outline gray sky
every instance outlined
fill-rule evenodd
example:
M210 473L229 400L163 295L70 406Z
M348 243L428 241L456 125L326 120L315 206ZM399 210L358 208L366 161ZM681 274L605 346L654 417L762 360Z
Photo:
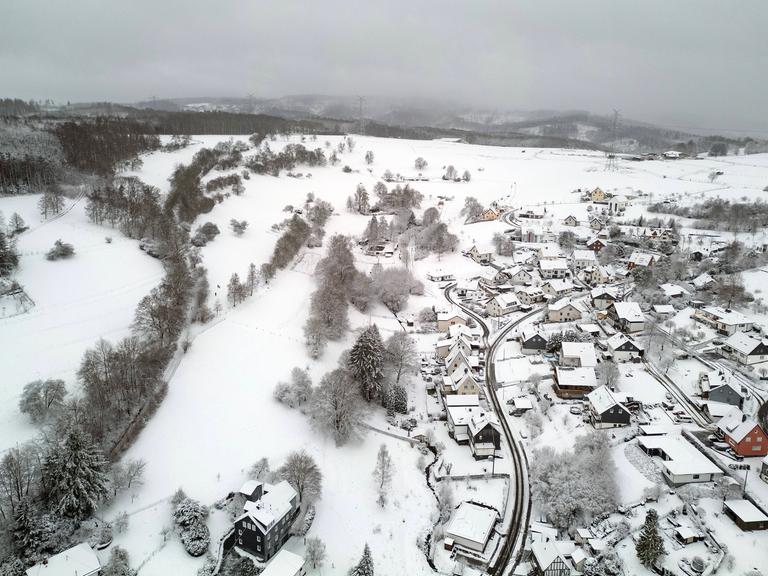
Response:
M768 2L764 0L505 0L211 0L4 0L0 9L0 96L78 101L105 100L128 102L151 97L317 94L417 96L444 98L474 105L513 109L582 109L605 114L617 107L625 117L684 127L768 132Z

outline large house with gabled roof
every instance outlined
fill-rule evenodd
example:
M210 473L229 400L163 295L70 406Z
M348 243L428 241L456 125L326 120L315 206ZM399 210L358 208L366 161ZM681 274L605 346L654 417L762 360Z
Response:
M235 545L263 562L275 555L290 536L290 528L299 511L299 501L298 492L286 481L284 480L275 485L254 481L246 482L240 492L246 499L243 512L234 522Z

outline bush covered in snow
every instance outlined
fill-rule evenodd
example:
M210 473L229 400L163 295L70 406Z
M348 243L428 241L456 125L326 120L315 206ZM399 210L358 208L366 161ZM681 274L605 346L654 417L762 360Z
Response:
M187 497L182 497L175 506L173 512L173 518L176 526L176 530L185 549L192 556L200 556L207 551L210 543L210 534L206 522L209 512L208 508L202 505L197 501Z
M46 253L46 259L52 261L64 258L69 258L74 255L75 251L73 245L68 243L63 242L59 239L54 244L53 248Z

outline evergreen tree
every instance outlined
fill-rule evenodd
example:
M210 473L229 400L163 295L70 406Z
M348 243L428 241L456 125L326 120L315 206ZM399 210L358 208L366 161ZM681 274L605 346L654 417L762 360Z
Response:
M107 496L107 463L100 451L94 446L83 431L71 427L63 444L55 444L50 447L44 462L43 471L44 484L47 490L48 503L53 511L66 517L83 518L91 514L97 507L99 501Z
M126 550L117 546L112 548L108 562L103 567L100 573L103 576L135 576L136 572L130 568L128 554Z
M649 509L646 515L645 523L638 541L636 545L636 553L638 558L644 566L651 568L665 552L663 540L658 531L658 517L657 512L653 509Z
M383 345L378 328L375 324L363 331L349 353L349 367L353 376L360 386L362 396L368 401L378 398L385 400L382 394L383 376L383 364L384 360Z
M25 498L16 507L14 511L14 520L11 532L14 543L20 554L23 555L29 550L32 545L32 535L36 523L37 517L29 500Z
M360 562L349 571L349 576L374 576L374 566L369 546L366 542Z
M18 265L19 259L13 241L9 239L5 232L0 228L0 277L9 275Z
M408 394L406 388L399 384L395 384L391 389L390 396L392 399L392 407L395 412L402 414L407 414L408 410Z
M26 227L25 221L23 219L19 214L14 212L11 217L9 221L10 233L14 235L24 230Z

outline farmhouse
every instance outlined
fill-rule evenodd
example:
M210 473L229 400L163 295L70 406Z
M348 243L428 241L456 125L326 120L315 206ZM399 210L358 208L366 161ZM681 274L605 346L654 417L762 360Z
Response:
M243 514L235 520L236 545L263 562L273 557L289 537L289 529L298 512L299 504L298 494L288 482L284 480L273 486L257 482L247 482L241 491L247 496Z
M707 306L695 310L693 318L712 327L721 334L726 335L731 335L737 332L747 332L753 329L753 320L738 312L720 307Z
M472 352L472 348L470 340L465 335L461 335L456 337L443 339L437 342L435 348L436 354L438 358L446 358L456 349L461 350L465 356L469 356Z
M547 316L547 320L550 322L564 322L573 321L581 319L582 315L581 311L573 305L569 298L566 297L548 305Z
M656 260L656 255L639 251L633 251L629 259L627 266L628 269L641 268L645 268L650 267L654 264Z
M750 365L762 362L768 360L768 342L764 339L757 339L746 333L740 331L732 334L725 342L722 349L724 353L740 363L744 365Z
M580 367L594 367L598 364L593 343L587 342L562 342L559 357L559 362L561 366Z
M743 499L734 499L732 500L727 500L723 502L723 512L737 524L742 531L761 530L768 529L768 516L751 502Z
M486 305L486 312L491 316L497 317L506 315L516 311L519 309L520 303L514 294L500 294L490 299Z
M496 220L499 216L499 212L491 208L490 207L482 212L479 216L479 220L484 221L492 221Z
M101 566L96 554L89 544L81 543L58 554L52 556L26 570L26 576L95 576L100 572Z
M620 195L612 196L608 201L608 206L609 212L613 214L617 214L624 211L629 203L628 199L624 196Z
M638 446L651 456L661 457L662 473L667 482L675 486L695 482L707 482L715 480L723 476L723 471L688 442L679 435L664 434L666 435L642 435L638 437Z
M459 546L472 551L482 553L490 537L498 518L498 513L492 508L465 501L458 506L445 530L445 546Z
M624 405L621 399L606 386L602 386L587 394L587 398L589 405L590 420L593 426L598 429L621 427L630 425L630 412Z
M520 337L521 351L524 354L536 354L544 352L546 350L547 340L539 331L523 331Z
M574 250L571 257L572 259L572 265L575 270L579 271L591 266L594 266L598 264L594 251L590 250Z
M567 260L564 258L558 258L556 259L543 259L539 261L539 270L543 279L564 278L569 274L569 270Z
M598 384L594 368L590 367L579 368L558 366L555 368L554 385L553 387L556 394L563 398L582 398L587 394L597 388Z
M615 362L621 362L632 361L643 357L644 351L644 347L630 336L622 333L617 333L606 341L606 345L609 353Z
M614 327L628 333L641 332L644 328L645 319L638 303L634 302L615 302L607 308L607 319Z
M742 456L764 456L768 454L768 437L756 421L742 412L739 408L734 407L727 415L717 422L717 428L719 433L734 452Z

